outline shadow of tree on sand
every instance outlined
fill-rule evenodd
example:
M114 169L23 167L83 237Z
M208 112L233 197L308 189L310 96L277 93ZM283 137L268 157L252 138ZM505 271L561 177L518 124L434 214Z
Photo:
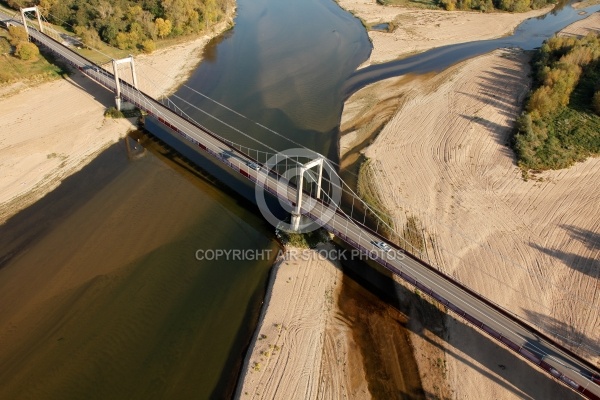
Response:
M600 233L595 232L580 228L568 225L561 225L561 228L567 230L571 238L576 241L583 243L588 250L585 254L578 254L563 250L546 248L536 244L529 245L543 253L555 258L561 261L569 267L593 278L600 279Z
M528 321L540 327L546 332L550 332L552 336L559 339L563 345L575 353L583 357L590 362L600 368L600 337L591 338L579 331L569 324L559 320L551 316L545 315L532 310L523 310Z

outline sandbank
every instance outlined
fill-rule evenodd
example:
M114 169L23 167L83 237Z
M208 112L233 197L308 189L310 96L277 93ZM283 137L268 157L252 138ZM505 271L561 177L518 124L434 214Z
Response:
M395 21L398 26L392 33L373 31L368 32L373 45L373 49L370 58L362 66L390 61L404 56L447 45L501 37L510 34L523 20L548 13L551 7L531 11L523 13L509 13L499 12L489 13L460 11L452 12L441 10L407 9L408 8L382 6L374 0L338 0L339 5L352 13L370 25Z
M78 171L92 160L103 150L126 135L128 131L135 128L135 120L118 119L106 119L103 114L106 108L114 106L114 95L85 77L78 71L67 78L41 84L13 84L0 90L0 171L0 224L19 211L32 204L58 186L63 179ZM230 26L234 10L231 11L227 18L213 28L211 32L192 41L159 50L149 55L136 56L136 66L140 80L140 88L155 97L171 93L182 83L201 60L203 48L209 40ZM126 80L132 79L125 72L122 77Z
M315 251L303 249L289 248L282 259L273 268L263 310L241 373L236 398L261 399L370 398L361 355L353 339L348 321L339 318L338 300L343 274L338 264L320 256L318 252L329 252L333 247L329 244L319 246Z

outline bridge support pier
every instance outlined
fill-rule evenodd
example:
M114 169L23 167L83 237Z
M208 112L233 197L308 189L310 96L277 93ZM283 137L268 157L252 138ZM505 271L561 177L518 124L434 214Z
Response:
M291 213L291 227L293 232L298 232L302 216L301 212L304 176L305 172L314 167L318 167L317 192L315 197L319 200L322 188L323 162L323 158L320 157L299 167L300 173L298 176L297 188L296 205L295 209Z
M128 63L130 66L132 76L133 86L138 89L137 77L135 71L135 67L134 60L132 54L128 57L123 59L117 60L113 59L112 61L114 74L116 91L115 96L115 103L117 110L121 111L122 107L120 80L118 70L118 65L125 63Z
M293 232L298 232L300 223L301 221L302 215L294 212L292 212L291 215L291 228Z

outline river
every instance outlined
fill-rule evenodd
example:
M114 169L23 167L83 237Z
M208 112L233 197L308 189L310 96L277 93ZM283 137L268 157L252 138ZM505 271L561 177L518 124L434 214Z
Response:
M277 248L272 228L259 215L256 208L162 145L147 139L145 157L130 159L123 142L116 144L50 194L0 227L0 341L11 345L0 348L0 398L88 399L123 398L198 398L223 397L234 382L247 340L256 322L268 274ZM352 80L358 77L362 84L387 75L374 67L355 74L356 67L368 57L370 44L362 23L329 0L239 0L235 27L208 45L205 60L191 77L177 95L212 116L182 102L181 107L204 124L232 140L255 148L257 143L220 124L213 116L222 119L277 149L292 147L289 141L262 127L266 126L297 143L336 158L337 129L345 95L359 86ZM198 250L272 250L258 260L197 260ZM443 57L449 64L465 57L457 46ZM396 75L403 67L391 67ZM441 69L446 64L434 62Z

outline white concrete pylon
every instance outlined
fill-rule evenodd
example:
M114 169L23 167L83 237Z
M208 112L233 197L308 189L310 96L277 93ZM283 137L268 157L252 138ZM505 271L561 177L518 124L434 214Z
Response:
M118 65L128 63L130 66L132 76L133 86L138 89L137 77L135 71L135 67L134 60L132 54L128 57L123 59L116 60L114 59L112 60L113 66L113 70L114 74L116 91L115 98L116 108L120 111L122 102L121 97L121 93L120 80L118 74Z
M32 7L22 8L21 9L21 14L24 28L28 36L29 36L29 32L27 24L27 20L25 14L27 12L35 12L38 21L39 27L39 31L43 33L45 31L44 30L41 19L41 15L37 6Z
M303 192L303 184L304 176L305 172L318 165L318 172L317 189L316 198L319 199L322 185L321 186L323 167L323 159L324 158L320 157L303 165L299 167L300 171L298 179L297 189L296 204L295 210L291 214L291 226L294 231L298 231L300 223L301 217L302 198Z

